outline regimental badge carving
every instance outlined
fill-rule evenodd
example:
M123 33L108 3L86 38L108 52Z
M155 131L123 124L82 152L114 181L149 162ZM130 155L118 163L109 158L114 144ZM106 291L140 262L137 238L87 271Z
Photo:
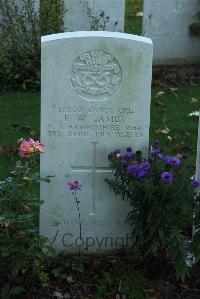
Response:
M115 93L119 86L121 82L122 78L122 73L121 68L118 61L113 57L113 55L103 50L91 50L80 55L75 61L72 66L71 70L70 79L73 87L77 94L82 97L90 101L94 101L105 100Z

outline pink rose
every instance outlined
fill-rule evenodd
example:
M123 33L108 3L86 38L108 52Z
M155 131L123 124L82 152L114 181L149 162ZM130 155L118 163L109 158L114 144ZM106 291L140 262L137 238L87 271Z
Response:
M30 138L29 140L22 140L22 141L19 148L19 152L20 156L25 157L30 157L35 154L43 153L44 151L44 144L40 143L38 139L38 141L34 141L34 140Z

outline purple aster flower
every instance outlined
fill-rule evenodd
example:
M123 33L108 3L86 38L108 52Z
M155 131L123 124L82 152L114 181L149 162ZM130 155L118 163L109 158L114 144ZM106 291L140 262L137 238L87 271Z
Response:
M120 154L121 153L120 149L115 149L113 152L114 155Z
M147 173L145 170L140 170L137 175L137 177L142 178L146 177Z
M183 159L187 159L188 157L188 153L185 152L181 154L181 155Z
M130 174L137 175L140 170L139 165L140 164L131 164L133 165L129 165L127 168L127 172Z
M108 156L108 160L110 161L114 158L119 158L121 156L121 152L120 149L115 149L114 151L109 153Z
M160 176L161 180L166 183L171 183L173 180L173 175L169 172L163 172Z
M153 148L150 153L153 158L159 158L159 157L163 150L162 148Z
M71 190L75 190L73 191L80 190L81 190L82 186L82 184L77 181L72 181L74 182L68 182L67 187Z
M167 156L164 160L166 164L174 167L178 167L180 164L180 159L177 157L175 157Z
M191 184L192 184L193 187L200 187L200 181L198 180L193 180Z
M124 157L124 159L130 159L134 157L135 156L134 152L133 152L131 147L127 147L126 150Z
M159 139L155 139L154 142L155 145L159 145L160 144L160 140Z
M119 158L121 157L121 153L120 149L115 149L113 152L114 157Z
M151 167L151 165L149 161L147 161L140 164L140 169L144 171L146 171L150 169Z
M160 153L158 156L158 158L162 159L166 156L164 154Z

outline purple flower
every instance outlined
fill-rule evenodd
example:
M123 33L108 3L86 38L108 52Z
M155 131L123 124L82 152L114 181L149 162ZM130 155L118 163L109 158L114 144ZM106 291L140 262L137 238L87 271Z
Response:
M188 157L188 153L184 152L186 153L182 153L181 155L183 159L187 159Z
M193 180L191 184L192 184L193 187L200 187L200 181L198 180Z
M74 182L68 182L67 187L71 190L75 190L73 191L80 190L81 190L82 186L82 184L77 181L72 181Z
M174 167L178 167L180 164L180 159L177 157L175 157L167 156L164 160L166 164Z
M146 177L147 173L145 170L142 170L138 172L137 177L142 178Z
M120 154L121 153L120 149L115 149L113 152L114 155Z
M114 151L109 153L108 156L108 160L110 161L114 158L119 158L121 156L121 152L120 149L115 149Z
M165 155L161 153L157 156L161 159L162 159L166 156Z
M173 180L173 175L169 172L163 172L160 176L161 180L166 183L171 183Z
M140 164L140 169L144 171L146 171L150 169L151 167L151 165L149 161L147 161Z
M127 172L130 174L137 175L139 173L140 169L139 164L131 164L133 165L129 165L127 168Z
M134 157L135 156L134 152L133 152L131 147L127 147L126 150L125 154L123 158L127 160L128 159L130 159Z
M155 139L154 142L155 145L159 145L160 144L160 140L159 139Z
M162 153L163 149L161 147L159 148L153 148L150 153L153 158L159 158L161 153Z

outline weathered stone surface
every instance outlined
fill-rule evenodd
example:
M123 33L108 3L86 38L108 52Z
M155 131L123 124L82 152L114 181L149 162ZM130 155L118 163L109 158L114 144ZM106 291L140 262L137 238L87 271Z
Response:
M125 0L64 0L66 12L65 11L64 22L65 31L101 30L109 31L122 32L124 31L125 6Z
M143 30L144 36L151 38L154 45L154 64L181 64L194 63L200 60L200 39L196 37L192 37L189 32L189 26L192 20L192 16L198 11L199 7L198 0L144 0Z
M44 202L41 208L40 221L40 232L53 239L56 229L52 224L58 221L60 223L59 232L55 245L57 250L78 251L78 244L82 244L85 251L101 251L118 248L127 244L128 230L126 223L126 217L128 210L128 204L115 197L110 192L104 180L112 175L107 158L108 153L114 149L132 146L134 150L142 150L147 151L149 144L150 104L152 61L152 41L146 38L121 33L99 32L75 32L46 36L42 38L42 100L41 123L41 140L46 144L46 151L41 157L41 176L54 175L50 184L41 183L41 198ZM79 223L77 209L74 198L71 193L66 187L67 182L77 180L83 184L82 191L77 192L80 203L80 209L82 224L82 231L81 242L79 238Z

